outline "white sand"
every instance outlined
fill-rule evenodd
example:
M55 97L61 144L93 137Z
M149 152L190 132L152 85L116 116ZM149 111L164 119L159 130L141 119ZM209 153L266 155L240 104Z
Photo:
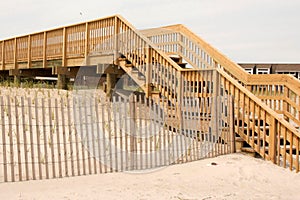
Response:
M232 154L185 164L166 167L149 173L115 173L94 175L59 179L55 179L39 181L32 181L13 183L4 183L0 184L0 199L184 199L188 200L197 199L300 199L300 175L283 168L276 166L269 162L239 154ZM218 165L211 165L212 161Z

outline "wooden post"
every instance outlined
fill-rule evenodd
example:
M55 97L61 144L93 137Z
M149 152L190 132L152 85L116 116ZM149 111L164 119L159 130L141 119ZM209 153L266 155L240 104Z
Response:
M212 77L213 87L213 91L212 98L213 96L212 116L212 134L216 137L217 137L219 133L218 134L219 128L219 111L220 113L219 106L219 86L220 86L219 75L216 69L211 72L213 73Z
M272 161L275 165L277 161L276 160L277 143L276 141L277 139L277 123L278 123L276 119L272 117L271 120L270 128L269 145L269 157L271 161ZM280 153L279 151L278 153Z
M287 120L288 120L288 117L286 117L285 112L288 112L288 105L287 100L289 97L289 93L288 89L289 91L288 87L284 86L284 96L283 105L283 109L284 119Z
M1 112L1 116L2 132L2 139L3 155L3 166L4 170L3 168L4 174L4 182L6 182L8 181L7 174L8 176L7 165L7 154L6 145L7 147L6 140L6 136L5 129L6 131L5 122L5 114L4 112L5 108L4 110L5 105L4 104L4 100L2 96L0 98Z
M152 49L150 45L147 48L146 53L147 51L147 60L146 67L147 65L146 72L146 88L145 95L148 99L149 96L151 96L151 91L152 93L151 89L152 75Z
M30 68L31 66L31 35L28 35L28 45L27 56L27 60L28 64L27 62L27 68Z
M15 38L14 41L14 69L17 69L18 68L17 57L17 38Z
M19 75L15 75L14 78L14 85L15 87L19 87L20 86L21 78Z
M120 32L120 28L119 24L120 25L118 17L116 16L114 20L114 57L115 61L118 59L119 55L119 47L118 40Z
M47 43L47 32L44 32L43 45L43 68L46 68L47 62L47 51L46 53L47 49L46 47Z
M1 62L2 65L1 70L4 70L5 68L5 41L2 42L2 48L1 46L2 50L2 56L1 54L2 58L2 64Z
M86 62L86 65L89 65L88 57L89 49L89 26L88 21L85 25L85 50L84 54Z
M234 153L236 152L235 137L235 126L234 119L235 121L234 116L234 98L231 94L230 96L228 96L229 101L228 105L229 103L229 110L228 108L229 116L229 133L230 137L229 135L230 141L229 141L230 143L230 153Z
M106 93L107 97L111 98L112 93L114 88L116 84L116 76L115 74L107 73L106 82L107 82L107 86Z
M66 75L62 74L58 74L57 77L58 78L57 81L57 88L60 89L67 89L67 80Z
M63 37L62 52L62 65L63 67L67 65L66 61L66 57L67 41L66 29L64 26L63 31Z

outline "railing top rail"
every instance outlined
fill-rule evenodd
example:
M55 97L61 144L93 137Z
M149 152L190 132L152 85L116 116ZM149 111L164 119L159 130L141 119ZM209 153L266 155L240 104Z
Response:
M185 35L192 40L197 43L203 48L204 48L207 53L216 61L222 66L226 66L227 70L231 70L230 71L234 76L239 78L242 82L247 82L249 74L245 73L243 73L244 71L241 67L232 61L220 52L215 48L213 47L191 31L188 28L181 24L176 24L178 25L173 25L161 27L156 29L154 28L149 30L145 30L143 33L150 36L156 34L158 35L163 34L168 30L172 30L176 32L178 32Z
M66 28L82 25L86 24L87 23L97 22L98 21L110 19L115 17L119 17L119 15L114 15L106 17L105 17L92 20L84 22L77 23L55 28L42 31L39 31L23 35L17 36L10 38L5 39L1 39L0 42L5 41L11 40L13 39L25 37L31 35L35 35L40 34L46 32L50 32L63 29Z
M120 15L116 15L116 17L117 17L127 25L130 29L134 30L135 33L149 45L152 49L158 53L172 65L176 70L181 71L185 71L185 69L183 69L175 62L170 58L169 57L166 53L158 49L158 47L153 43L143 34L138 30L130 23L124 18Z
M187 36L204 48L213 58L215 60L222 66L235 76L246 85L267 84L273 85L276 84L282 84L286 86L290 89L294 91L295 93L300 94L300 81L294 77L286 74L271 74L255 75L246 73L240 66L232 61L220 52L191 31L188 28L181 24L171 25L157 28L153 28L147 29L142 31L142 33L149 36L158 35L163 35L168 33L177 32L183 34Z

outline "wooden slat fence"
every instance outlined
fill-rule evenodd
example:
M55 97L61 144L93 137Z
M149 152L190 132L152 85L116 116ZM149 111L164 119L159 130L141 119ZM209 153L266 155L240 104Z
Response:
M188 162L232 152L234 142L232 126L234 114L229 110L233 110L232 101L230 96L217 97L219 103L220 114L216 116L209 114L212 108L210 104L214 101L213 97L199 98L185 98L182 103L171 104L163 99L159 101L140 96L131 95L127 98L116 96L109 100L89 91L84 91L66 95L55 97L50 95L40 96L18 95L20 96L0 95L0 182L8 182L66 177L100 173L148 169L180 163ZM216 132L212 131L212 126L220 127ZM180 120L176 109L180 109Z

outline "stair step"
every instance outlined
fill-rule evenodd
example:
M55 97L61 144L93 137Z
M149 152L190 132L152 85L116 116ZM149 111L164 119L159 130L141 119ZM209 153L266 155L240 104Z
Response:
M257 152L251 147L242 147L241 150L242 152L255 153Z

